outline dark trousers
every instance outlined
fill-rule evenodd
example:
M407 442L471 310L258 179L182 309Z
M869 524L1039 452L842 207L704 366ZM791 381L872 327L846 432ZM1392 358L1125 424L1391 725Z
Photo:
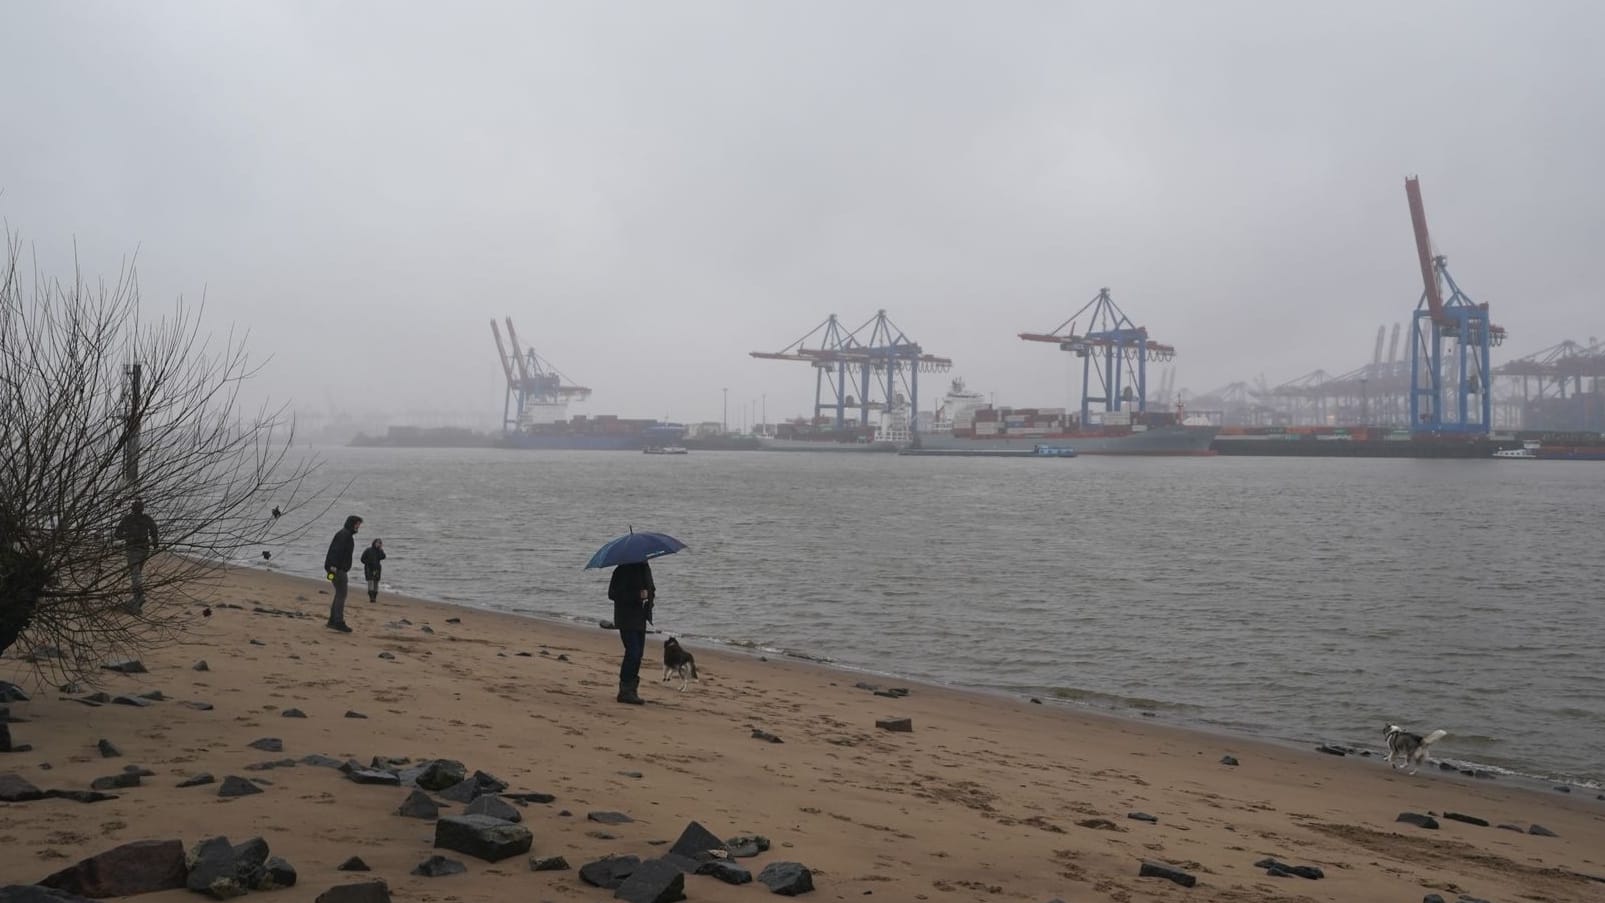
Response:
M624 656L620 671L620 687L633 687L639 684L639 670L644 654L646 639L646 630L621 629L619 632L624 649Z
M334 624L343 624L345 603L348 590L348 575L346 571L334 571L332 584L333 588L333 598L331 604L329 623Z

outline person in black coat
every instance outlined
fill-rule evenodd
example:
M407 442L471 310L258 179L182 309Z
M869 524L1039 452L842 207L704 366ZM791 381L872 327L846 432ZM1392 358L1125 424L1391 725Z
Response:
M352 630L344 621L344 606L348 588L348 573L352 565L354 549L354 536L363 522L362 518L352 515L346 518L343 526L334 536L326 554L325 571L334 588L329 620L326 626L333 630L348 633Z
M364 568L364 572L370 603L376 603L382 571L382 562L386 556L383 547L382 539L376 538L362 554L360 560Z
M640 705L644 702L639 695L639 669L644 652L647 626L652 620L652 607L655 600L655 588L650 567L646 562L617 565L610 580L608 595L614 604L614 625L619 631L624 650L617 701L626 704Z

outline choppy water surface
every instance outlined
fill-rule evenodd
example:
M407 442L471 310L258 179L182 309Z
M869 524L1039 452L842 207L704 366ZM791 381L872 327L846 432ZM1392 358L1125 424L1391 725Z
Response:
M1050 695L1266 736L1378 746L1384 722L1453 732L1435 754L1592 784L1604 778L1605 696L1597 670L1601 658L1605 465L1588 462L1082 458L1071 460L944 459L807 453L696 453L678 458L625 453L327 449L324 477L355 480L324 530L274 554L273 567L318 576L327 539L347 511L366 517L360 541L386 539L386 583L398 591L489 608L588 620L610 616L605 572L580 570L597 545L631 525L673 533L692 549L656 563L658 627L681 636L823 656L841 664L971 686Z

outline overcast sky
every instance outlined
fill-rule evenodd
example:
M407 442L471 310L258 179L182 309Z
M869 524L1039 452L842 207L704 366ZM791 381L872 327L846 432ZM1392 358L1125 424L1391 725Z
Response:
M1014 336L1055 327L1106 285L1133 320L1178 349L1176 383L1195 392L1263 374L1273 385L1318 368L1341 373L1369 361L1378 325L1406 320L1421 292L1402 178L1420 174L1434 240L1460 284L1511 332L1503 359L1605 332L1596 268L1605 228L1604 4L1588 2L1071 2L209 3L14 3L0 11L0 214L54 267L77 249L86 270L112 272L136 248L147 306L206 295L212 328L248 327L254 354L273 357L258 388L309 410L501 409L501 377L488 320L511 315L526 343L596 394L581 411L717 421L727 386L732 412L765 394L771 419L807 412L814 381L807 365L751 360L747 351L781 349L834 313L855 327L883 307L900 328L1001 404L1060 405L1070 400L1068 354ZM926 378L921 407L946 388L942 377Z

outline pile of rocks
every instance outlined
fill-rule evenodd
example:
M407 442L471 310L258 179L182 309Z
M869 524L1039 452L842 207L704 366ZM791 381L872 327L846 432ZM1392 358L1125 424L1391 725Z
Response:
M11 885L0 889L0 902L33 900L66 903L93 898L119 897L184 888L222 900L254 892L294 887L297 877L295 869L282 858L271 856L268 843L259 836L234 845L225 837L215 837L199 842L186 853L180 840L142 841L125 844L90 857L41 879L36 885Z

